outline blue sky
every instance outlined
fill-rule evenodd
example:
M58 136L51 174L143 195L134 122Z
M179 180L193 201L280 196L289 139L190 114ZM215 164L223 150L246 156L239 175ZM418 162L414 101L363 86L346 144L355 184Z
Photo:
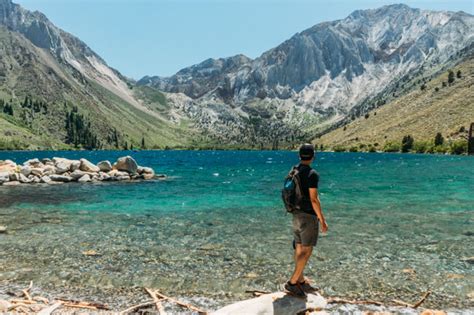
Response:
M403 3L416 8L439 10L463 11L473 14L474 0L418 0L414 1L352 0L192 0L12 0L28 9L42 11L56 25L80 38L102 57L112 66L127 76L138 79L146 75L170 75L183 68L210 58L226 57L241 53L253 58L284 41L294 34L320 22L344 18L354 10L380 7L386 4Z

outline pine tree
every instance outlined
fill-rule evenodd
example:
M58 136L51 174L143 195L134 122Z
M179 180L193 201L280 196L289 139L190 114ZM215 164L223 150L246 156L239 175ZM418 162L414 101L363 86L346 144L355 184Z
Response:
M401 151L404 153L409 152L413 147L414 140L412 136L408 135L406 136L404 136L402 140L402 144Z
M434 141L434 145L437 146L442 145L444 143L444 139L441 133L439 132L438 132L435 137Z
M455 76L453 71L451 70L449 70L448 75L448 83L451 84L455 81Z

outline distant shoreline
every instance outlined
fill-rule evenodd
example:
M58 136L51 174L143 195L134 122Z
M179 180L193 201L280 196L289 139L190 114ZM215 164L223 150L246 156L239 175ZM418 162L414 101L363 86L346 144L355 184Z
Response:
M134 150L112 149L102 149L96 150L76 149L67 150L63 149L57 150L52 149L30 150L0 150L0 153L7 152L132 152L136 153L144 151L155 151L159 152L166 151L187 151L191 152L198 151L245 151L254 152L258 151L267 152L296 152L298 149L280 149L276 150L268 149L242 148L169 148L165 149L146 149ZM435 152L431 153L413 152L406 152L372 151L353 151L345 150L347 151L331 150L323 150L316 153L345 153L384 154L416 155L435 155L440 156L444 155L457 156L474 156L465 153L457 154L447 152L443 153L439 153Z

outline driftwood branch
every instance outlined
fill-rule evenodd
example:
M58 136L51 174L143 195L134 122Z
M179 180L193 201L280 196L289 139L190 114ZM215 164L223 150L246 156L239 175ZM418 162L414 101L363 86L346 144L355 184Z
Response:
M366 305L372 305L383 306L383 303L378 301L370 300L349 300L336 297L330 297L328 298L327 299L327 303L330 304L347 304Z
M33 281L30 281L30 283L28 287L28 288L22 290L24 296L30 301L32 301L32 299L29 293L29 289L30 291L33 285Z
M152 298L155 303L157 310L159 315L166 315L166 313L162 304L160 300L157 296L155 292L150 289L146 288L145 289L145 290Z
M136 305L130 307L125 310L120 312L121 315L123 315L135 310L136 310L153 305L155 305L155 301L149 301L147 302L146 302Z
M420 300L414 304L412 304L399 300L393 300L392 302L398 305L400 305L402 306L416 309L417 308L426 300L431 293L431 292L429 289L428 291L424 293L424 294Z
M99 303L93 302L89 302L73 300L63 299L56 299L59 301L65 306L79 308L83 308L101 310L110 310L110 309L107 305Z
M190 304L182 302L173 298L166 296L157 291L154 291L155 294L159 297L163 299L169 300L169 301L174 303L178 305L199 313L200 314L208 314L207 311L205 311L194 306Z

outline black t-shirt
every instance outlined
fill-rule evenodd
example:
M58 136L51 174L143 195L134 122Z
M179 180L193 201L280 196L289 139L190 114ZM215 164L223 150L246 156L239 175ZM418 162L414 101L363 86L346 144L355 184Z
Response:
M309 188L318 188L319 178L319 174L313 169L310 166L302 164L298 164L299 176L303 195L303 199L301 205L301 211L309 214L316 215L315 211L313 209L310 198L309 193Z

